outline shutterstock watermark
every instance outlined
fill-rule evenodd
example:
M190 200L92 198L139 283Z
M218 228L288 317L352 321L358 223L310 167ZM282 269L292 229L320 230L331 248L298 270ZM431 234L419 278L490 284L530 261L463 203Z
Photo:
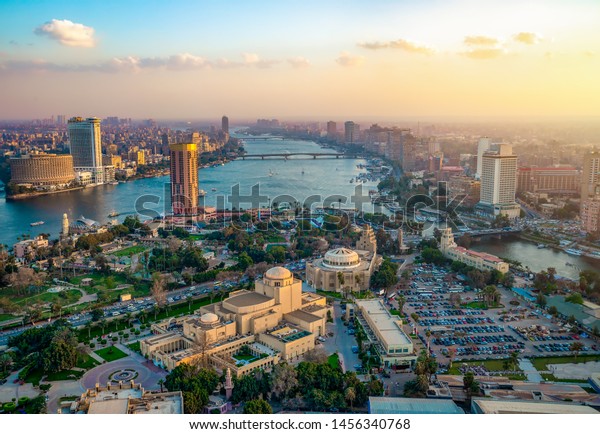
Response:
M403 203L399 203L388 195L371 196L366 188L361 185L355 186L352 195L332 194L325 196L318 194L309 194L302 197L297 194L281 193L272 197L262 192L260 182L250 186L249 190L243 191L239 183L231 185L229 194L218 194L211 198L211 204L207 204L206 197L199 197L198 213L190 215L172 215L171 194L171 183L163 184L163 195L143 194L136 199L134 209L141 218L157 220L166 216L166 220L193 225L202 222L230 223L241 229L266 230L272 227L278 227L305 222L311 226L328 231L339 231L354 223L381 222L384 215L394 226L401 225L408 230L426 230L436 225L465 226L457 210L465 199L465 195L449 198L447 182L438 182L436 195L415 194L410 196ZM178 203L190 203L189 198L178 195Z

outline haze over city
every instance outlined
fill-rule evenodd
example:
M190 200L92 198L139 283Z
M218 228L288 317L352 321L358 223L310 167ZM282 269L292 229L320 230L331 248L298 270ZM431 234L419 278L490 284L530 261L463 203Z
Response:
M41 2L32 7L26 2L4 1L0 6L0 78L4 86L0 119L22 119L46 116L50 113L84 113L101 117L119 113L134 118L207 118L223 111L240 120L265 116L291 117L367 116L391 119L406 117L587 117L600 115L600 88L596 82L600 69L599 51L600 31L597 26L600 4L594 1L454 1L441 2L351 1L285 3L279 2L106 2L92 7L86 2Z

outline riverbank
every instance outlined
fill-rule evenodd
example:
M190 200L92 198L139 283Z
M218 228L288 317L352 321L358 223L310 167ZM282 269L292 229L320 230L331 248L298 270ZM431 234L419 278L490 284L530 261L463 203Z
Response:
M79 186L81 187L76 187L65 189L49 191L24 193L13 195L6 195L6 200L11 200L15 201L24 200L37 197L56 194L69 192L81 190L87 187L83 186Z

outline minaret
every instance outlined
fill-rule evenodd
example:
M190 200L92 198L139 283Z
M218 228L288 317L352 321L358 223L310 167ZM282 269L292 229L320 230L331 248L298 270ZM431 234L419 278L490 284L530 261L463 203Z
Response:
M62 225L62 229L61 236L63 237L67 237L69 234L69 222L68 217L66 213L63 214Z
M230 368L227 368L226 378L225 379L225 383L226 399L228 400L231 398L232 392L234 386L233 385L232 379L231 372Z

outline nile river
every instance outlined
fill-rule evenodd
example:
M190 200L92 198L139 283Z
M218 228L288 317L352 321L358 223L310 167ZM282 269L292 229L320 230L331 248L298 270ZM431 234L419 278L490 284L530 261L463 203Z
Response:
M240 196L250 195L253 186L259 185L260 206L267 206L269 201L276 202L296 201L300 203L307 201L320 203L329 197L328 203L337 203L339 194L348 206L355 206L351 196L356 194L356 184L348 182L364 170L357 169L357 164L366 162L359 159L297 159L293 157L288 160L237 160L221 166L205 168L199 171L200 188L206 191L205 204L231 208L230 197L235 185L239 184ZM126 216L144 208L153 211L141 211L143 220L169 208L169 177L165 177L141 179L113 186L109 185L82 190L39 197L21 201L5 201L3 192L0 198L0 219L2 226L0 233L0 243L12 245L22 233L33 236L39 233L50 233L52 238L57 238L60 231L63 212L72 219L84 216L105 224L111 219L107 216L113 211L120 213L118 220L122 221ZM535 244L512 237L500 240L492 239L474 243L471 248L520 261L535 272L553 265L562 276L577 277L579 269L600 269L600 262L581 257L575 257L550 249L537 249ZM297 152L333 152L322 148L314 142L290 140L251 140L244 145L249 154ZM376 189L376 182L367 182L361 186L362 194L366 197L369 189ZM29 223L42 220L46 224L32 228ZM251 208L252 203L240 203L240 208ZM567 261L577 267L566 266ZM290 195L287 199L281 195ZM365 206L364 211L370 210Z

